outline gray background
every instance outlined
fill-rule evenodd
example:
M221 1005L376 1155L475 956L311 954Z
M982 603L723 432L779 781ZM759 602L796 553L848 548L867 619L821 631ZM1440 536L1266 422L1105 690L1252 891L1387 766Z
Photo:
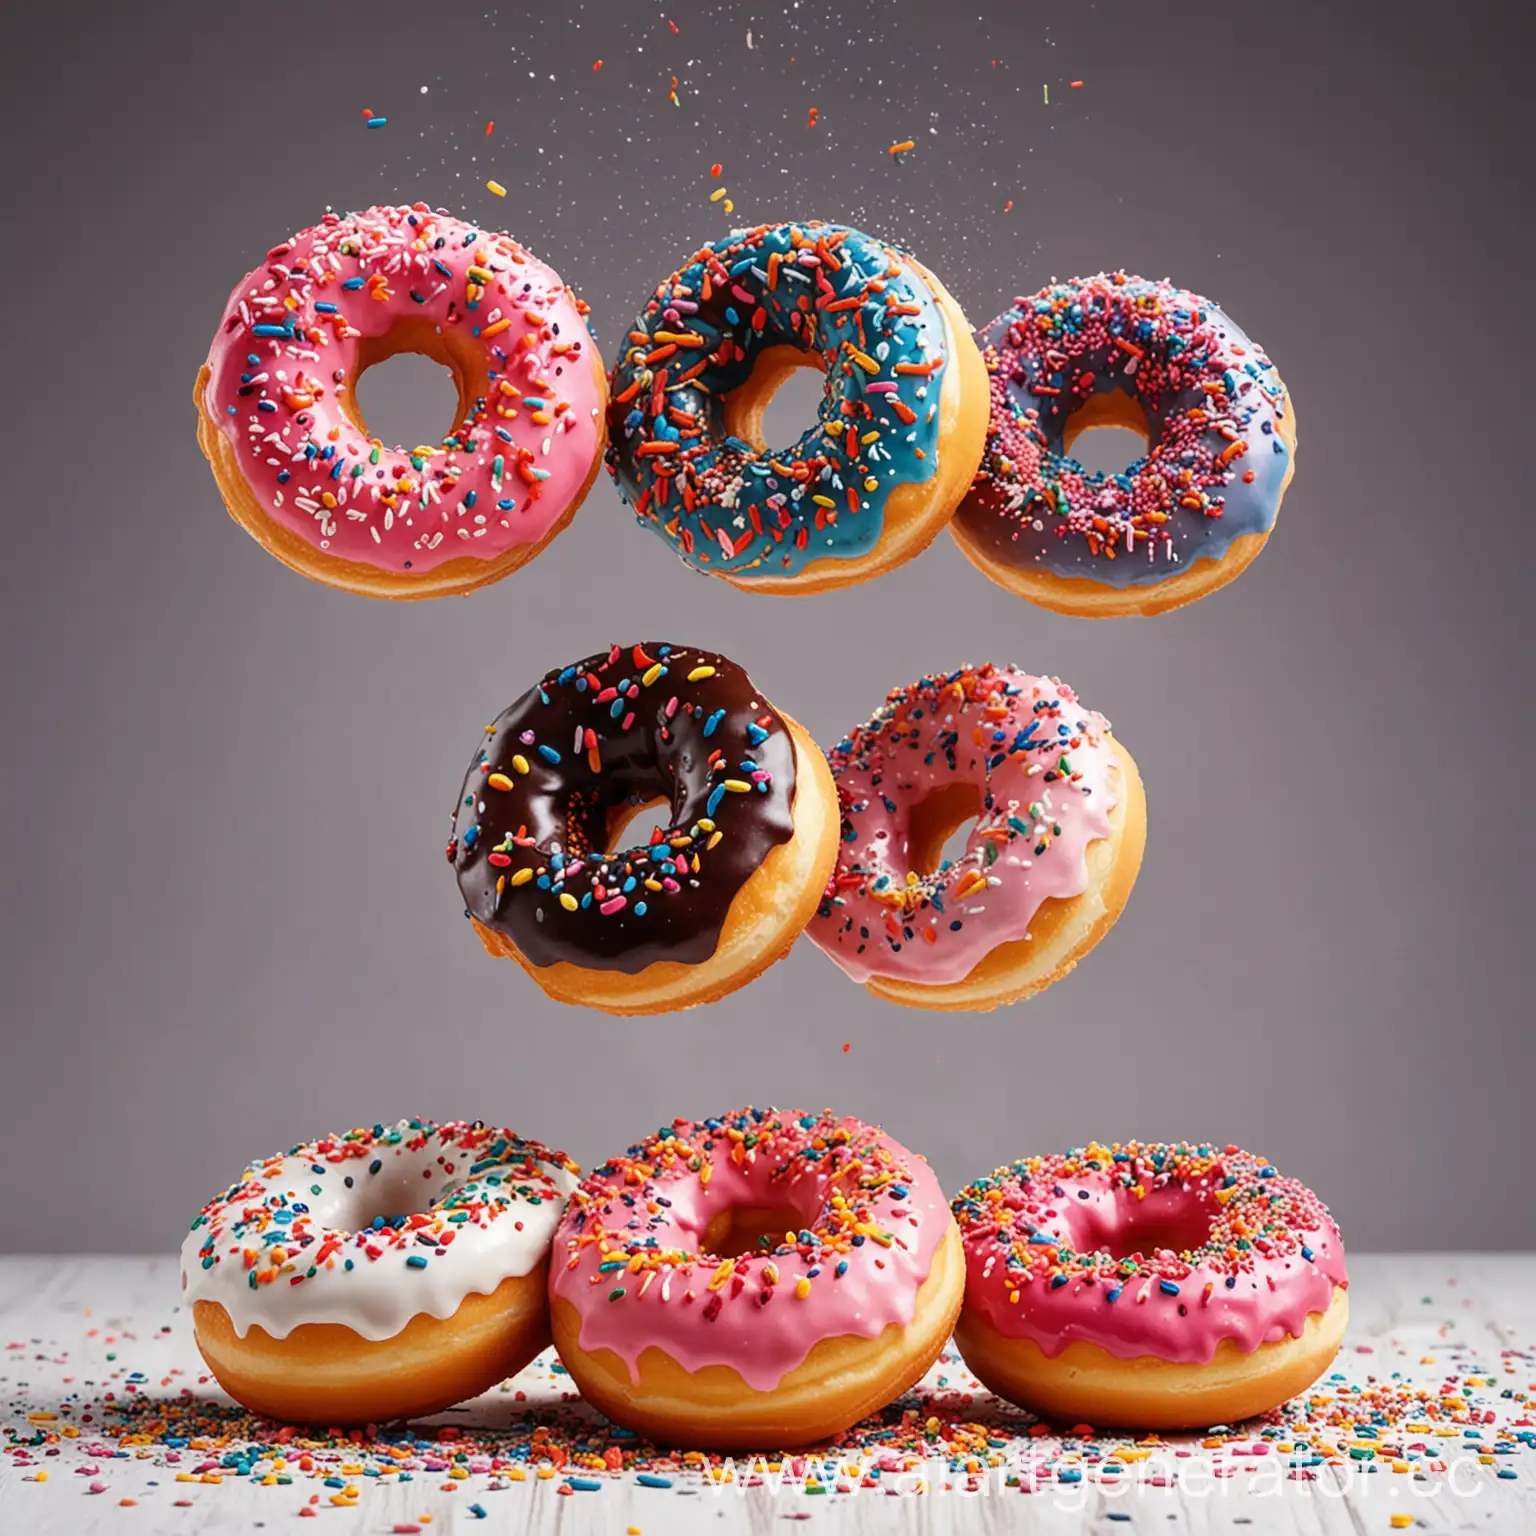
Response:
M6 9L0 59L7 226L0 243L6 485L0 601L4 637L0 1095L0 1247L162 1250L247 1158L327 1130L406 1113L495 1117L593 1161L674 1115L777 1102L879 1117L954 1185L1016 1155L1098 1137L1235 1139L1317 1186L1357 1247L1532 1246L1536 1209L1511 1154L1533 1104L1528 928L1530 547L1525 440L1500 413L1533 358L1523 208L1531 30L1518 5L1159 3L793 5L569 3L555 8L196 4ZM979 322L1051 278L1118 265L1208 292L1271 352L1298 400L1300 466L1275 540L1237 586L1152 621L1078 622L1031 608L974 575L947 541L876 583L799 602L748 596L690 572L630 521L605 476L569 531L526 571L470 599L395 606L339 594L285 572L227 520L194 442L191 384L234 280L325 208L420 198L512 230L589 299L608 356L648 288L728 220L707 198L716 159L742 222L765 217L837 217L910 244ZM483 723L545 670L609 642L656 636L722 648L825 742L868 714L891 685L972 659L1064 674L1136 752L1151 797L1148 861L1123 921L1072 978L1035 1002L981 1017L904 1011L870 999L806 944L749 988L708 1009L631 1023L558 1006L472 940L442 853L450 805ZM413 442L447 428L452 396L436 370L397 364L364 383L375 426Z

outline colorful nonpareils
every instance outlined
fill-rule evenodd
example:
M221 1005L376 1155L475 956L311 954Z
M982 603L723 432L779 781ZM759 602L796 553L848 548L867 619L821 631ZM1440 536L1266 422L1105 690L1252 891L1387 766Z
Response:
M1295 465L1295 417L1289 394L1270 360L1215 304L1184 289L1116 273L1058 284L1021 299L978 334L991 380L991 425L977 480L951 527L966 556L994 580L1034 602L1084 617L1158 613L1201 597L1240 574L1268 538ZM1097 425L1137 431L1147 442L1147 453L1121 472L1091 472L1071 456L1076 437Z

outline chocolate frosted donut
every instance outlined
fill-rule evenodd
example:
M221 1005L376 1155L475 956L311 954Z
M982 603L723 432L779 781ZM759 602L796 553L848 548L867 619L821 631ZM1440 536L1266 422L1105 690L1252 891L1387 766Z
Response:
M795 723L769 705L738 665L715 653L661 641L608 650L550 673L493 722L468 772L455 811L447 853L478 936L491 953L518 959L552 995L624 1012L680 1006L731 990L778 955L805 924L830 868L836 832L835 795L822 756ZM646 843L612 852L613 841L636 808L666 804L666 822ZM737 906L761 931L740 928ZM787 876L815 887L785 886Z

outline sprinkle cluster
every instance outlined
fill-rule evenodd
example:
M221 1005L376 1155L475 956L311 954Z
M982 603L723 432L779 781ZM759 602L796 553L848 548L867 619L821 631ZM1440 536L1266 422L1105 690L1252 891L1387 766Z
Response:
M1110 727L1104 717L1083 709L1069 685L989 664L934 674L892 691L878 711L828 752L841 803L843 851L817 916L835 925L839 941L854 956L873 945L893 956L918 939L931 946L946 934L959 934L972 913L979 916L1004 879L1004 865L1023 860L1032 869L1063 835L1062 802L1045 804L1051 786L1069 786L1086 798L1095 791L1079 754L1096 752ZM964 854L927 870L891 868L902 857L913 802L922 796L913 781L945 776L977 784L980 813ZM869 903L881 914L878 927L872 924Z
M1325 1206L1304 1184L1279 1175L1271 1164L1234 1146L1135 1143L1107 1145L1093 1144L1073 1151L1019 1160L968 1186L951 1203L967 1245L992 1243L983 1269L988 1276L1000 1260L1006 1279L1015 1283L1009 1299L1017 1303L1021 1287L1035 1280L1056 1289L1079 1280L1102 1285L1106 1301L1114 1302L1125 1288L1156 1288L1173 1297L1198 1268L1222 1272L1229 1290L1260 1261L1296 1255L1310 1262L1309 1235L1334 1229ZM1061 1182L1087 1180L1141 1199L1154 1190L1186 1191L1209 1230L1202 1242L1177 1252L1164 1248L1117 1257L1102 1251L1079 1251L1067 1240L1062 1212L1070 1197Z
M1289 451L1278 427L1289 408L1286 390L1270 361L1207 300L1180 289L1117 272L1053 285L1015 304L978 335L991 378L991 426L966 527L990 532L1016 564L1077 562L1085 551L1097 563L1139 555L1161 575L1190 554L1190 540L1207 536L1179 526L1178 519L1213 520L1237 514L1228 536L1270 526L1278 506L1275 475L1256 462L1260 454L1283 461ZM1064 449L1069 420L1088 403L1115 390L1135 400L1145 413L1150 439L1148 454L1120 473L1088 471Z
M782 718L757 695L745 673L722 656L651 640L608 651L556 670L491 724L463 786L446 852L473 918L509 934L535 965L562 959L632 971L655 959L704 959L713 951L733 897L771 848L793 833L794 748ZM667 802L669 820L644 844L611 852L606 846L612 816L657 799Z
M836 1117L830 1110L817 1115L751 1108L698 1122L678 1120L594 1170L572 1196L563 1223L570 1270L594 1244L609 1302L620 1302L632 1291L642 1297L660 1277L663 1300L700 1303L703 1320L715 1321L725 1305L745 1295L747 1305L768 1306L793 1266L792 1296L807 1300L815 1284L841 1281L859 1249L906 1247L912 1174L877 1127ZM682 1183L705 1188L722 1161L741 1169L764 1164L768 1177L759 1189L814 1206L814 1214L779 1238L761 1237L756 1252L723 1258L682 1244L673 1211ZM811 1180L810 1202L799 1184Z
M252 1165L235 1184L203 1208L190 1229L203 1237L197 1254L204 1271L224 1263L242 1267L252 1290L284 1281L295 1287L323 1272L399 1262L416 1270L445 1255L465 1227L485 1229L520 1206L564 1199L553 1171L579 1172L566 1155L480 1122L405 1120L389 1128L381 1124L325 1137ZM425 1173L434 1175L418 1210L374 1217L358 1230L325 1226L317 1218L309 1202L335 1198L335 1177L363 1203L368 1183L389 1169L390 1161L402 1151L431 1158ZM307 1164L310 1183L293 1187L293 1163Z
M242 445L241 466L264 504L327 552L407 569L426 569L460 553L489 556L504 546L542 536L550 519L532 510L553 473L580 483L595 446L590 338L579 320L588 308L508 235L479 230L423 203L324 216L318 225L270 249L265 264L237 289L212 355L214 395ZM363 346L411 322L484 355L485 373L469 381L470 411L439 443L395 448L358 430L351 390L367 358ZM571 431L591 447L571 449L572 466L551 457L554 443ZM236 374L233 350L246 349Z
M196 1356L178 1324L120 1334L96 1328L74 1348L57 1339L6 1342L0 1355L0 1449L8 1469L39 1499L111 1494L118 1502L215 1508L233 1483L262 1489L276 1511L313 1515L359 1504L387 1489L394 1502L417 1490L416 1516L396 1528L431 1533L443 1520L488 1518L506 1499L533 1497L543 1483L559 1494L620 1496L627 1481L649 1490L664 1521L667 1496L695 1495L724 1479L771 1486L831 1500L878 1489L909 1494L975 1488L994 1477L1011 1493L1045 1495L1079 1485L1175 1487L1184 1471L1238 1481L1262 1471L1299 1483L1381 1473L1411 1481L1444 1477L1450 1458L1469 1458L1488 1481L1515 1480L1536 1445L1536 1345L1527 1340L1489 1353L1471 1347L1442 1324L1433 1356L1383 1360L1362 1345L1312 1390L1254 1426L1191 1436L1129 1438L1077 1426L1057 1432L980 1390L951 1351L915 1389L852 1428L818 1456L765 1455L746 1462L696 1452L670 1453L596 1415L570 1393L571 1381L551 1352L475 1406L467 1422L384 1426L350 1432L284 1427L203 1395L210 1379L175 1362ZM59 1393L44 1384L60 1369L76 1384ZM788 1506L801 1520L820 1506ZM104 1344L107 1367L94 1368Z
M609 468L643 525L651 527L697 568L741 576L790 576L821 556L861 556L879 542L886 500L895 486L929 479L937 464L939 384L947 353L947 326L930 289L899 250L846 227L814 223L758 226L707 245L660 285L633 327L611 382ZM765 451L723 432L721 399L747 379L760 353L777 344L814 356L826 373L826 394L818 422L787 452Z

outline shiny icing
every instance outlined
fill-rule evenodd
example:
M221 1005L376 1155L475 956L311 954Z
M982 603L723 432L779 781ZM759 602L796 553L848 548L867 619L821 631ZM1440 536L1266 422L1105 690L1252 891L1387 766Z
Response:
M792 222L737 231L705 247L660 286L636 320L610 383L608 465L639 522L666 540L690 566L738 578L792 577L815 559L862 557L880 541L888 495L900 485L925 482L937 471L939 402L951 347L947 321L927 282L899 249L838 224ZM788 450L760 452L724 431L722 397L746 381L763 350L781 344L817 356L826 370L826 394L816 423Z
M553 270L511 240L419 203L326 217L278 246L233 291L210 351L206 407L227 435L250 490L266 515L322 552L391 572L428 571L454 558L491 561L550 534L586 481L597 449L599 391L585 309ZM483 364L484 385L471 414L437 444L395 448L370 437L348 415L342 388L356 385L363 341L385 336L401 323L427 324L468 343Z
M909 1325L937 1249L951 1224L944 1198L928 1165L875 1127L848 1117L751 1108L696 1123L681 1119L590 1173L574 1194L560 1225L551 1262L551 1294L572 1304L580 1319L579 1344L584 1351L613 1350L636 1378L640 1354L653 1345L691 1372L713 1364L734 1367L753 1390L772 1391L824 1337L877 1337L889 1324ZM722 1213L738 1208L787 1208L797 1223L783 1240L746 1255L701 1252L705 1229Z
M1088 887L1087 848L1108 834L1118 791L1118 769L1106 719L1082 707L1072 689L1054 679L991 664L928 677L892 692L878 712L828 753L844 819L839 859L822 904L806 933L856 982L882 977L939 985L961 981L994 947L1026 937L1032 920L1046 899L1078 896ZM910 847L912 812L931 794L959 783L975 787L980 813L962 854L932 870L913 870Z
M1117 272L1054 285L1023 299L976 334L991 378L991 415L986 449L974 487L957 515L957 524L993 558L1010 569L1084 578L1118 588L1152 586L1204 559L1220 559L1240 535L1268 532L1275 522L1293 453L1279 430L1290 409L1288 393L1269 359L1215 304L1186 290ZM1148 453L1120 473L1088 472L1063 446L1067 422L1089 399L1116 391L1132 396L1145 412L1150 438Z
M339 1323L374 1342L394 1336L416 1315L449 1318L468 1295L491 1295L504 1280L529 1274L545 1259L566 1197L575 1186L579 1170L564 1154L482 1123L406 1120L321 1138L251 1165L235 1184L202 1209L183 1243L180 1262L183 1300L219 1303L242 1338L255 1324L279 1340L303 1323Z
M968 1263L965 1308L979 1315L1004 1337L1032 1339L1049 1358L1076 1340L1094 1344L1122 1359L1149 1356L1184 1363L1209 1363L1223 1339L1250 1355L1263 1344L1302 1335L1309 1315L1327 1312L1336 1287L1348 1287L1342 1238L1326 1208L1309 1189L1236 1146L1131 1143L1021 1160L974 1183L953 1200Z
M447 850L468 914L512 939L527 962L541 967L559 962L634 974L656 961L699 963L714 955L733 900L774 848L794 836L795 748L787 726L739 666L717 653L664 642L648 641L608 650L552 671L489 725L462 786ZM667 804L666 823L646 844L609 849L609 817L659 799Z

